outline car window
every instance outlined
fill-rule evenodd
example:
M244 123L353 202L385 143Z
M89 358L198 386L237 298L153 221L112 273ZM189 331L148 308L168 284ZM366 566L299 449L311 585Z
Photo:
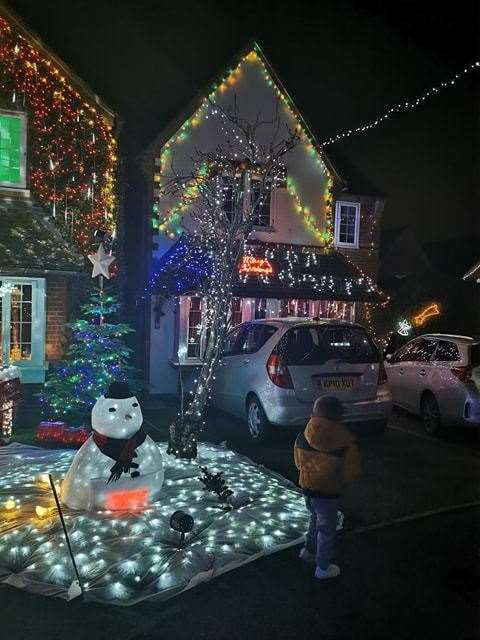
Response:
M471 345L470 350L470 363L472 367L476 367L480 365L480 343L476 343Z
M238 352L243 353L256 353L274 333L278 329L275 327L270 325L260 324L252 324L247 326L239 341Z
M245 325L239 325L230 331L227 335L225 339L222 351L222 356L234 355L239 352L239 348L241 336L245 331Z
M425 362L429 361L435 350L436 345L436 341L422 338L410 343L398 351L394 358L394 362Z
M437 345L434 360L442 362L454 362L460 360L460 355L458 347L454 342L440 340Z
M366 332L360 327L315 325L291 328L284 336L277 347L288 366L301 365L314 365L323 364L330 360L340 360L351 363L371 363L380 361L380 354L377 348Z

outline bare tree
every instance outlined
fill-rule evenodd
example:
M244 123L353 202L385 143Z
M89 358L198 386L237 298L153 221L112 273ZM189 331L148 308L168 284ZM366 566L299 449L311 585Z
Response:
M228 328L232 289L237 277L239 260L246 250L246 243L255 225L269 191L279 185L285 178L285 157L299 141L299 130L282 129L278 103L270 120L265 120L258 115L252 123L242 117L235 100L231 109L224 109L217 104L210 103L208 117L216 119L219 129L225 136L224 142L211 150L195 150L188 173L177 172L173 158L168 175L163 175L162 195L180 197L185 211L182 222L188 240L181 258L171 271L184 269L187 264L200 264L201 260L208 260L208 275L199 279L197 293L207 298L206 311L203 327L208 336L202 366L190 404L170 428L168 452L182 458L196 458L197 439L204 423L204 416L221 350ZM268 144L260 141L268 136Z

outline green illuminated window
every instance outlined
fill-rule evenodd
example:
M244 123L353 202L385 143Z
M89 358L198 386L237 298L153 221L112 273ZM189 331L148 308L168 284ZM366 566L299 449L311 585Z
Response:
M25 126L26 122L25 115L11 112L0 112L0 184L15 187L25 187Z

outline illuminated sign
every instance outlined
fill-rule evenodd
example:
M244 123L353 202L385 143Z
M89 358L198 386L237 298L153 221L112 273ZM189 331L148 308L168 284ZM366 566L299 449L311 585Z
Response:
M432 303L423 309L418 315L414 316L413 320L413 324L418 327L419 326L423 326L427 321L430 318L441 314L440 304L436 303Z
M239 266L239 274L256 275L272 275L274 272L272 264L265 258L260 258L253 256L246 255L248 256L243 256Z

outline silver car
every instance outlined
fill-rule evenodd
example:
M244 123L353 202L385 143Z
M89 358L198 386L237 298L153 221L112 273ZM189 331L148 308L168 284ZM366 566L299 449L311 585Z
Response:
M385 428L392 404L381 354L364 328L357 324L325 319L286 318L257 320L239 325L230 331L225 342L221 361L216 373L213 397L214 405L229 413L246 418L251 438L257 441L267 440L273 431L272 425L303 427L310 416L314 399L323 394L335 395L344 402L345 422L374 422L380 430Z
M424 428L431 435L440 434L443 426L451 425L480 426L480 340L469 337L443 334L427 334L410 341L392 355L386 358L389 381L394 404L423 417Z

